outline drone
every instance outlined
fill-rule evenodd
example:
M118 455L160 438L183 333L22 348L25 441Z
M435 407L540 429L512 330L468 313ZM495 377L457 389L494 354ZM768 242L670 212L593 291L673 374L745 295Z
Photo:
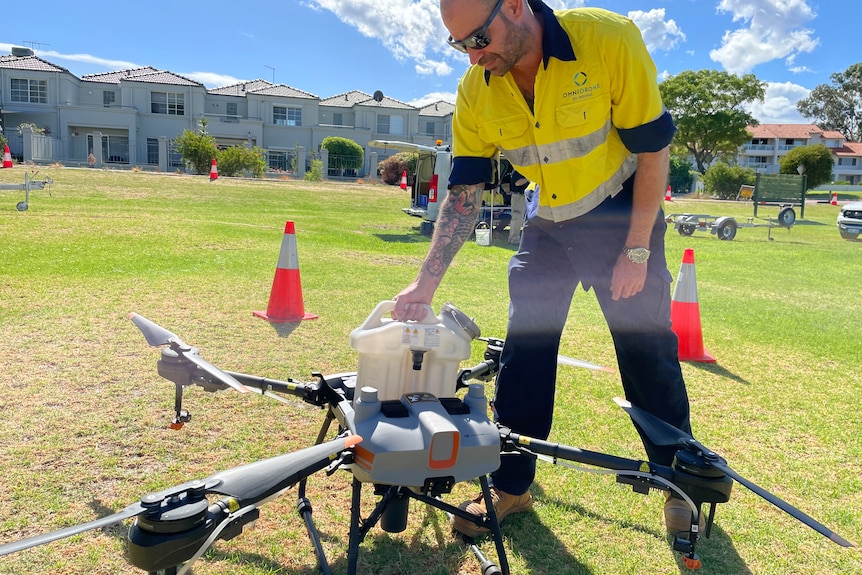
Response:
M691 507L690 531L674 534L673 547L689 570L702 566L696 548L700 536L710 536L717 504L728 502L735 481L842 547L855 546L813 518L732 470L725 459L689 435L625 400L616 397L615 401L656 444L678 448L672 465L666 466L587 450L525 436L489 420L484 385L499 373L503 339L481 337L474 323L455 307L446 303L443 312L486 345L483 360L471 368L457 370L451 396L440 397L417 388L394 399L382 397L374 386L358 386L356 371L327 375L312 373L313 381L279 380L224 370L204 360L198 349L183 342L177 335L136 313L128 316L151 346L162 348L157 365L158 375L176 385L173 428L178 430L191 421L191 413L182 407L183 389L195 385L212 392L230 390L241 393L257 393L285 401L288 395L325 410L325 416L314 446L247 464L145 495L116 514L0 546L0 557L133 518L127 537L128 563L152 575L183 575L217 541L235 538L260 515L260 507L295 487L298 513L303 521L323 575L332 575L306 492L307 482L318 471L331 475L341 471L352 474L351 506L347 552L347 575L356 575L360 543L375 525L389 533L405 531L411 499L486 528L493 539L498 562L488 559L471 537L461 537L479 562L483 575L510 575L499 522L492 503L488 475L499 467L501 457L515 456L530 457L556 465L614 474L617 481L644 495L655 489L674 493ZM488 513L479 516L444 502L442 498L457 482L479 480ZM378 502L364 518L359 504L364 486L372 486ZM561 356L560 363L601 370L600 366ZM424 351L412 351L413 368L421 370ZM704 533L700 534L699 521L704 506L708 506Z

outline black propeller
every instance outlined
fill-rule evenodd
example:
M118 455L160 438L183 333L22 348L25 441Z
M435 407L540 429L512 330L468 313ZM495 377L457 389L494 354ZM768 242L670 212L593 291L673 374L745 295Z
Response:
M354 446L363 439L357 435L349 435L291 453L274 457L216 473L202 481L192 481L158 492L145 495L137 502L128 506L120 512L95 520L0 546L0 556L6 555L65 538L87 531L110 526L159 507L163 501L192 489L202 491L204 495L211 493L225 495L235 498L241 507L256 504L288 488L312 473L329 465L336 455Z
M703 456L705 463L721 471L759 496L836 543L844 547L854 547L854 545L811 517L780 498L746 479L729 467L725 459L703 445L687 433L659 419L650 413L633 405L629 401L619 398L613 400L620 406L656 445L665 446L674 446L693 452L700 452Z
M198 349L186 344L176 335L142 316L131 312L127 317L139 328L151 346L158 346L167 345L181 357L191 362L219 382L232 388L241 393L246 393L250 391L247 387L243 385L232 376L206 361L200 355Z

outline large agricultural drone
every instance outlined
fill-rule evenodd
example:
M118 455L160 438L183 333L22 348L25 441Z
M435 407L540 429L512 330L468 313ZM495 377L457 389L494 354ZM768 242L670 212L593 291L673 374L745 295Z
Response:
M257 519L261 506L293 487L297 487L297 507L324 575L332 574L305 490L308 478L320 470L330 474L343 470L352 473L351 511L347 555L347 574L356 575L359 546L368 532L379 523L382 530L396 534L406 529L410 498L490 529L500 566L486 558L472 539L463 538L481 565L483 575L509 575L509 568L487 478L503 456L524 456L576 468L570 461L605 470L642 495L653 489L669 491L686 501L692 510L690 530L675 535L673 545L687 567L695 569L701 565L696 550L702 506L708 504L705 536L709 537L717 504L728 502L734 480L839 545L852 548L851 543L811 517L733 471L726 460L685 433L624 400L615 400L656 444L679 449L671 467L614 456L523 436L489 421L483 382L491 380L499 370L503 340L479 337L478 328L450 303L443 308L460 323L472 324L471 336L487 342L483 362L458 372L451 397L438 397L417 389L398 398L380 400L374 387L358 387L355 372L325 376L315 372L313 382L283 381L223 370L202 359L198 349L185 344L178 336L139 315L128 315L151 346L163 346L157 368L159 375L175 384L175 416L171 426L179 430L192 416L182 406L183 388L195 384L209 391L256 392L283 400L288 395L325 409L325 418L314 446L220 472L153 493L107 517L0 546L1 556L134 518L128 533L128 561L151 575L183 575L219 539L228 540L241 534L244 526ZM441 499L457 482L478 478L489 514L475 515L446 503ZM360 496L364 484L371 484L379 500L369 515L361 517ZM564 363L596 369L594 365L561 357ZM461 399L453 392L467 388Z

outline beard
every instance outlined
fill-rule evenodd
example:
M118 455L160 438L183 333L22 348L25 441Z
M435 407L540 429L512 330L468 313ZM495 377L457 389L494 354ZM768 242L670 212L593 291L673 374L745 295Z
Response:
M487 53L476 63L482 66L494 76L503 76L508 72L521 60L528 51L528 46L534 39L530 38L526 29L518 26L507 18L502 13L497 17L502 20L506 28L506 35L497 51Z

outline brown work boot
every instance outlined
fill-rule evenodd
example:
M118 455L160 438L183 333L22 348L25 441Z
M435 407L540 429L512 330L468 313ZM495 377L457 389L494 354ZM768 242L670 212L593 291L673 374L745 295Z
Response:
M498 522L502 522L505 517L513 513L528 511L532 508L532 498L529 491L521 495L513 495L491 487L491 497ZM476 537L490 532L488 528L480 527L468 520L457 516L452 516L451 524L452 528L461 533L470 537ZM487 511L484 498L482 494L471 501L464 501L459 508L475 515L486 515Z
M664 517L667 534L676 534L682 532L688 533L691 527L692 510L688 503L682 499L672 497L669 492L665 492ZM703 513L700 513L698 520L699 534L703 534L705 529L705 518Z

